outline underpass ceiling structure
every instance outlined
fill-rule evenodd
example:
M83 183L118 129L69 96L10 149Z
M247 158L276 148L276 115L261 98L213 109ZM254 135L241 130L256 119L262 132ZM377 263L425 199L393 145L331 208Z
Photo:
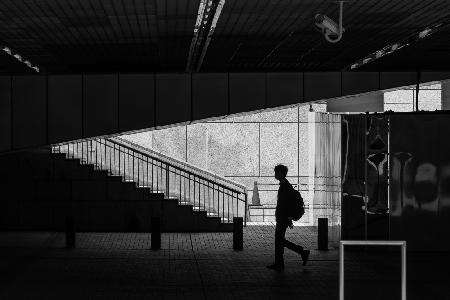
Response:
M226 0L218 12L215 30L208 28L200 32L205 35L211 33L204 55L200 51L193 56L204 57L191 68L188 64L195 26L199 11L200 0L1 0L0 5L0 45L6 46L38 66L43 73L90 72L184 72L188 70L204 72L234 72L337 71L348 70L351 64L376 51L416 33L437 22L448 24L450 13L450 0L425 1L421 0L362 0L345 2L343 19L346 30L341 41L335 44L328 43L314 25L314 16L320 12L337 21L339 6L335 0ZM450 49L450 26L445 25L441 30L393 53L357 69L375 71L450 70L448 55ZM0 55L0 73L35 73L31 69L2 51ZM216 8L220 0L212 0ZM206 25L213 23L210 18ZM198 51L203 50L201 44Z

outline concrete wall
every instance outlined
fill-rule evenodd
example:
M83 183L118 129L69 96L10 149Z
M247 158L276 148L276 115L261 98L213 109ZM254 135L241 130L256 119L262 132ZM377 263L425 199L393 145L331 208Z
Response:
M0 79L0 104L3 109L1 122L0 151L4 152L41 146L64 141L152 128L243 112L358 94L415 84L418 77L416 72L299 72L295 73L239 73L191 74L187 73L175 74L81 74L59 75L3 76ZM423 82L450 79L450 72L422 72L420 77Z
M308 185L310 177L315 175L310 168L311 159L314 154L314 148L309 145L315 141L311 139L311 130L315 129L309 125L309 105L301 105L282 109L237 116L230 116L223 119L122 136L123 138L173 157L193 164L197 166L245 185L249 191L249 200L252 200L254 181L258 182L259 194L262 204L275 204L278 182L274 179L273 169L275 165L281 163L289 167L288 178L295 185L299 184L306 204L310 203L312 199L312 194L308 193L310 186ZM324 110L325 104L314 104L313 108L317 111ZM308 215L301 220L307 221Z

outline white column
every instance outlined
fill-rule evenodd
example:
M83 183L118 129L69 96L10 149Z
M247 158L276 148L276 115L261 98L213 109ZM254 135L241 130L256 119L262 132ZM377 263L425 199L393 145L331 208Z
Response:
M314 213L314 196L315 174L315 126L316 128L315 119L315 112L308 112L308 197L310 200L308 205L309 211L309 225L312 226L314 225L315 214Z
M450 80L446 81L442 81L441 84L441 98L442 110L450 110Z
M381 91L377 91L367 94L336 99L331 99L327 101L327 112L384 112L384 93Z

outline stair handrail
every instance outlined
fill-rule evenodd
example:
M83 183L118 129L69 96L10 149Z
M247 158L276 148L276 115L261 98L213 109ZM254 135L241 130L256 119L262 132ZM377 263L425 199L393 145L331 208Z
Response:
M155 191L164 193L168 199L172 199L170 195L171 191L170 187L176 187L172 197L179 196L179 204L190 202L197 210L202 209L206 211L207 216L219 217L224 222L229 222L237 216L243 215L245 225L246 224L248 209L248 202L247 189L244 185L222 177L216 174L163 154L117 137L100 137L85 140L61 143L52 146L55 152L63 152L67 148L66 155L70 158L78 158L82 164L93 164L94 168L106 170L112 175L120 175L126 181L134 181L139 187L150 188L151 192ZM150 168L146 167L146 176L142 173L144 185L140 185L139 160L151 165L151 182L147 175ZM118 170L116 168L115 150L119 151ZM124 159L121 173L121 152L128 158ZM187 179L188 183L187 191L185 181L182 189L182 178ZM171 173L174 177L175 185L170 185L171 179ZM126 173L130 166L132 166L132 175ZM136 179L135 158L137 158L137 182ZM191 182L193 186L193 195L191 191ZM153 166L157 167L154 175ZM240 206L243 214L239 214ZM210 198L210 191L212 191L212 198ZM133 158L130 163L129 157ZM78 154L81 149L81 156ZM158 179L161 184L158 186ZM202 189L203 191L203 202L202 199ZM141 167L142 172L145 167ZM179 179L177 184L177 175ZM156 182L156 190L154 185Z
M132 142L119 137L111 137L105 139L108 141L114 143L133 151L146 156L162 163L167 164L176 169L181 169L186 172L197 176L203 180L209 181L219 185L232 191L238 193L247 193L247 189L245 185L239 183L229 179L207 170L201 168L190 163L179 160L175 158L170 157L160 152L153 149L150 149ZM178 166L181 165L182 167Z

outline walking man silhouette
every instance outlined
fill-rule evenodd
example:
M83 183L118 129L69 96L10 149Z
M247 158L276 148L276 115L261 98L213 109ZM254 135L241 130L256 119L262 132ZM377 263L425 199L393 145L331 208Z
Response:
M310 251L285 239L286 227L293 228L292 218L289 215L290 201L292 200L294 189L286 178L288 170L286 166L280 164L274 167L275 177L279 182L280 186L278 190L276 211L275 212L276 223L275 234L275 262L271 265L267 266L267 268L275 270L284 270L284 247L294 251L301 255L303 261L303 265L306 265L309 257Z

